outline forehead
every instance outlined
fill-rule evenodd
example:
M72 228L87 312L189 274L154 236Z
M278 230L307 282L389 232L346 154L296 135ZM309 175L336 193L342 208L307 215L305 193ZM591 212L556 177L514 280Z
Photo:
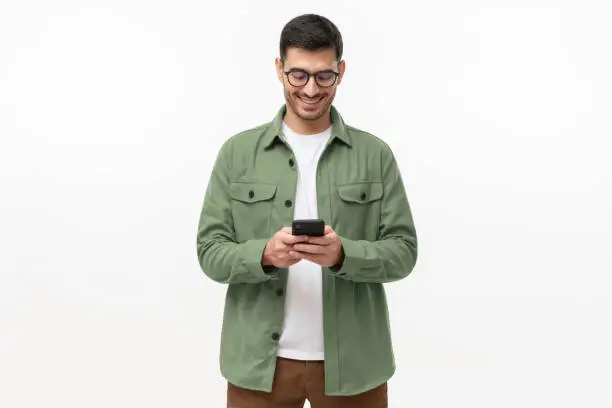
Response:
M302 68L309 71L318 71L337 67L336 55L334 49L326 49L313 51L296 48L288 48L286 57L285 68Z

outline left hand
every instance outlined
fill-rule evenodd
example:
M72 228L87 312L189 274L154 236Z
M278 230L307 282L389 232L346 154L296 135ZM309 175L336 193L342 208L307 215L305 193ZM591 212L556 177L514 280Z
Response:
M333 229L327 224L324 230L324 236L318 237L309 236L307 241L297 243L293 245L292 251L290 251L290 256L308 260L324 267L329 267L341 264L344 258L344 254L341 241Z

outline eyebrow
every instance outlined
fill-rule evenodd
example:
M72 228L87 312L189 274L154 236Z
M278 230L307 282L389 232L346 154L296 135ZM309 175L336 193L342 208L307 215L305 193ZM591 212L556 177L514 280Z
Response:
M330 68L314 72L310 72L304 69L295 67L294 68L290 68L287 72L305 72L311 74L324 73L331 72L329 73L333 73L335 72L334 70Z

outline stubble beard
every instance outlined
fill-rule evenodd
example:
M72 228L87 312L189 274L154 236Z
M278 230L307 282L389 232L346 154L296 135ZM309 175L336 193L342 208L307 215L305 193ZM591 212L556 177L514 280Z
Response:
M325 95L325 101L320 103L323 105L315 112L309 112L304 116L299 106L299 101L297 101L298 95L297 93L292 93L285 89L285 98L288 105L289 105L296 116L305 121L315 121L322 117L323 115L327 114L335 96L335 89L329 94Z

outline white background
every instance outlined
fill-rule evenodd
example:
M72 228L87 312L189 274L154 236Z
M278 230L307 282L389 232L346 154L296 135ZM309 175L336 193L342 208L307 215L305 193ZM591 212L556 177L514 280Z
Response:
M347 123L376 134L391 145L400 164L419 235L419 260L412 275L387 287L398 369L389 387L390 407L612 407L612 367L610 318L612 198L611 131L612 94L611 11L602 1L489 1L351 2L309 1L299 7L290 2L114 1L1 1L0 11L0 407L225 407L225 383L218 369L218 351L225 287L206 278L195 256L197 221L213 160L222 142L236 132L270 121L284 100L274 69L281 27L298 13L322 13L337 24L345 41L346 74L334 101Z

